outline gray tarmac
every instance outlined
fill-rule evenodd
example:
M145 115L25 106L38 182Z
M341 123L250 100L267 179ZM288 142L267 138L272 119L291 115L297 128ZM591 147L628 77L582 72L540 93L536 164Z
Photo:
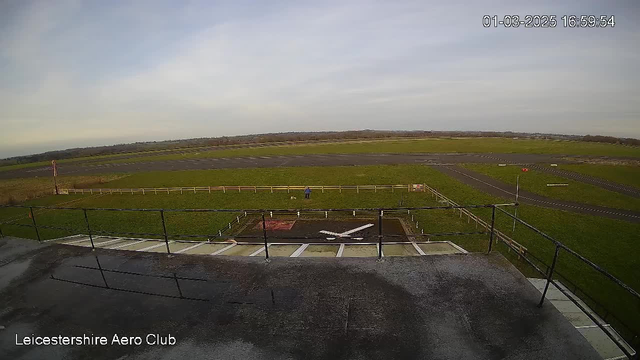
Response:
M28 239L0 238L0 253L8 254L0 268L0 355L8 359L351 359L599 359L598 355L581 334L550 303L538 309L539 291L499 253L387 258L380 262L374 259L278 258L268 262L260 258L157 254L100 249L95 252L85 248L53 244L43 246ZM83 336L106 336L110 344L105 346L17 346L16 342L30 336ZM115 334L142 338L141 345L111 345ZM157 334L163 339L175 338L175 345L151 345L146 342L147 334Z
M640 223L640 212L628 210L611 208L555 199L547 197L520 189L518 201L520 203L584 214ZM464 183L484 192L503 198L510 201L515 201L515 194L516 190L514 186L502 182L491 177L460 166L453 165L441 166L433 166L438 170Z
M386 154L319 154L280 156L266 156L190 159L146 162L133 162L102 164L80 163L63 163L58 165L59 175L81 175L111 173L124 173L150 171L167 171L190 170L244 168L267 168L317 166L389 165L396 164L437 164L460 163L498 163L502 162L530 164L537 163L565 163L572 162L559 155L515 154L467 154L463 153L423 154ZM44 167L20 169L0 172L0 178L11 178L45 176L51 176L51 169L49 165Z

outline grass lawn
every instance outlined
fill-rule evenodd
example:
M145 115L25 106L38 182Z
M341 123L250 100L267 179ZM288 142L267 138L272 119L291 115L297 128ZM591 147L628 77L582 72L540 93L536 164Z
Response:
M362 141L341 143L330 143L299 145L286 145L252 148L229 149L209 151L146 156L129 159L118 159L98 163L143 162L169 160L250 156L279 155L325 154L386 153L430 153L439 152L462 153L470 152L475 153L528 153L551 154L594 155L640 157L640 148L616 145L584 142L522 139L488 138L430 138L428 139Z
M42 177L40 178L25 178L0 180L0 204L17 203L36 198L42 196L54 193L54 180L50 177ZM104 175L100 176L59 176L57 180L59 188L70 188L79 187L98 186L112 180L123 177L123 175Z
M559 166L562 169L593 176L619 183L640 188L640 167L636 166L622 165L611 165L589 164L563 164Z
M531 192L552 198L614 208L640 211L640 199L635 198L601 188L597 186L588 184L539 171L532 169L528 172L524 173L519 166L510 166L500 167L496 165L482 164L467 164L462 167L484 174L508 184L512 185L515 192L516 181L516 177L520 175L520 188ZM565 183L570 184L566 187L549 187L545 185L549 183Z
M237 169L151 173L138 173L103 185L118 187L201 185L317 184L322 185L355 184L426 183L461 204L504 202L478 191L426 166L420 165L397 165L392 166L319 167L315 168ZM406 206L429 206L437 203L426 193L389 192L332 192L320 193L315 190L310 201L304 201L301 191L297 200L291 200L288 193L216 193L139 195L65 196L51 197L30 201L29 204L50 204L63 201L77 201L67 206L86 207L157 208L297 208L397 206L402 197ZM640 259L637 255L640 241L640 224L523 205L519 209L519 216L604 268L635 289L640 290ZM637 302L594 271L563 253L557 267L558 271L570 279L614 313L617 317L626 319L640 331L640 316ZM89 215L93 229L151 233L158 234L162 232L158 213L123 213L91 211ZM168 233L209 234L235 219L235 214L216 215L208 214L167 214ZM512 220L499 212L496 218L497 227L528 248L530 253L550 264L554 248L550 242L522 226L517 227L515 233L511 233ZM419 211L414 215L425 232L462 231L474 231L475 227L451 211ZM35 214L39 224L74 227L79 232L86 233L82 212L78 210L54 211L43 210ZM486 234L467 238L436 238L432 240L452 240L470 251L486 251L487 243ZM20 216L19 222L27 224L31 222L25 209L0 209L0 218ZM3 225L2 230L7 234L29 237L35 236L32 229ZM499 245L495 247L508 257L527 275L533 274L527 265ZM63 232L55 230L43 230L43 237L61 236ZM473 211L486 219L490 219L490 209Z
M588 142L531 139L485 138L426 138L428 139L355 140L336 142L284 145L275 144L271 146L232 148L222 148L218 150L206 150L210 147L201 147L203 152L194 152L192 147L188 153L181 153L186 149L174 149L172 154L159 155L155 153L169 150L153 150L137 152L74 158L58 160L62 163L70 163L91 160L96 164L134 162L223 157L278 155L322 154L347 153L430 153L439 152L462 153L468 152L477 153L527 153L550 154L617 156L623 156L640 158L640 148L619 145ZM0 166L0 171L4 171L17 169L50 165L49 160L35 163ZM126 159L129 155L149 155Z

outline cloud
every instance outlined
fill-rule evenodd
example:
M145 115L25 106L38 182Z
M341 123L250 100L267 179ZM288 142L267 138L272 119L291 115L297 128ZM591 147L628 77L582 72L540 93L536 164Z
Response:
M535 5L500 1L481 5L416 1L290 2L191 2L184 5L173 2L112 3L64 1L14 4L1 15L0 58L0 120L5 130L0 134L0 157L33 151L44 146L65 147L92 144L99 145L126 141L226 135L276 131L380 128L459 130L511 130L545 132L594 133L640 137L639 112L640 75L637 71L639 35L634 13L623 4L602 5L598 2L565 3L562 8L550 1ZM487 13L558 13L584 9L619 14L616 29L484 29L480 19Z

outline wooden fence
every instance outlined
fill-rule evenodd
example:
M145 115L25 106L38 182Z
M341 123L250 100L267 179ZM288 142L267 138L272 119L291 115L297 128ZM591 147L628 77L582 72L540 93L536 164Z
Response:
M216 192L239 192L248 191L256 193L259 192L282 192L303 191L307 186L291 185L275 185L271 186L211 186L189 187L171 187L149 188L102 188L80 189L61 189L60 194L147 194L194 193L203 192L207 193ZM356 191L357 194L361 191L372 191L374 192L387 190L393 192L397 191L418 192L425 192L426 184L400 184L398 185L318 185L308 186L312 191L319 191L323 193L326 191Z

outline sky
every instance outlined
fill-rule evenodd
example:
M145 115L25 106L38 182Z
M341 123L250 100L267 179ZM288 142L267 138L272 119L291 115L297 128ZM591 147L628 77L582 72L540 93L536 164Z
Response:
M362 0L318 1L293 0L247 1L87 1L65 0L48 1L5 0L0 3L0 158L59 149L131 142L275 132L375 129L386 130L464 130L513 131L640 137L640 2L635 0L525 1L366 1ZM528 15L556 15L559 23L555 29L482 27L483 15ZM615 27L603 29L563 28L562 15L615 15Z

